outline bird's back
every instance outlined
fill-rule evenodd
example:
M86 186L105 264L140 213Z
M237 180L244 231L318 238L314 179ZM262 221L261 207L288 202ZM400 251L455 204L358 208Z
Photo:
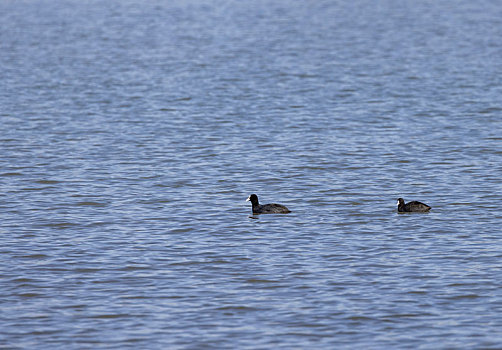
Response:
M407 203L406 202L405 207L406 211L415 212L425 212L430 210L432 208L431 207L421 202L417 201L412 201Z
M272 204L259 205L257 209L253 208L253 212L258 213L266 214L273 213L289 213L291 212L286 206L274 203L270 203Z

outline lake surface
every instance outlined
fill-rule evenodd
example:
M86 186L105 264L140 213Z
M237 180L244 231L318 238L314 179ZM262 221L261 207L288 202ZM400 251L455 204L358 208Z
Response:
M227 1L150 1L4 0L0 4L0 349L273 349L502 348L502 5L496 1ZM276 202L290 207L292 214L252 216L247 196L255 192L263 203ZM397 214L396 198L422 201L433 207L429 214Z

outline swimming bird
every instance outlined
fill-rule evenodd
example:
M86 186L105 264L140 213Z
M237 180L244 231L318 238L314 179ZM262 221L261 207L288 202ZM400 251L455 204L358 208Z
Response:
M285 206L280 204L275 204L275 203L260 205L258 200L258 196L255 194L251 194L246 201L251 201L252 205L252 210L253 214L283 214L292 212Z
M431 208L431 207L425 204L418 201L412 201L405 204L405 202L403 198L399 198L397 203L398 207L398 212L428 212Z

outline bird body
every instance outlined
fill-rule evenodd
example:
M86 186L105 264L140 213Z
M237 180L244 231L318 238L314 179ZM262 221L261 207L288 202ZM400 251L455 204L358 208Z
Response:
M397 203L398 207L398 212L428 212L431 208L431 207L425 204L418 201L413 201L406 203L405 203L403 198L399 198Z
M259 204L258 197L256 194L252 194L248 197L247 201L251 201L252 205L252 210L253 214L284 214L292 212L285 206L280 204L273 203L261 205Z

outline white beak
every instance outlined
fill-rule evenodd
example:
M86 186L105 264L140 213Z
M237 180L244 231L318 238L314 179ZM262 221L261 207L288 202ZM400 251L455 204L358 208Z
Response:
M246 200L246 201L250 201L250 197L249 196Z

